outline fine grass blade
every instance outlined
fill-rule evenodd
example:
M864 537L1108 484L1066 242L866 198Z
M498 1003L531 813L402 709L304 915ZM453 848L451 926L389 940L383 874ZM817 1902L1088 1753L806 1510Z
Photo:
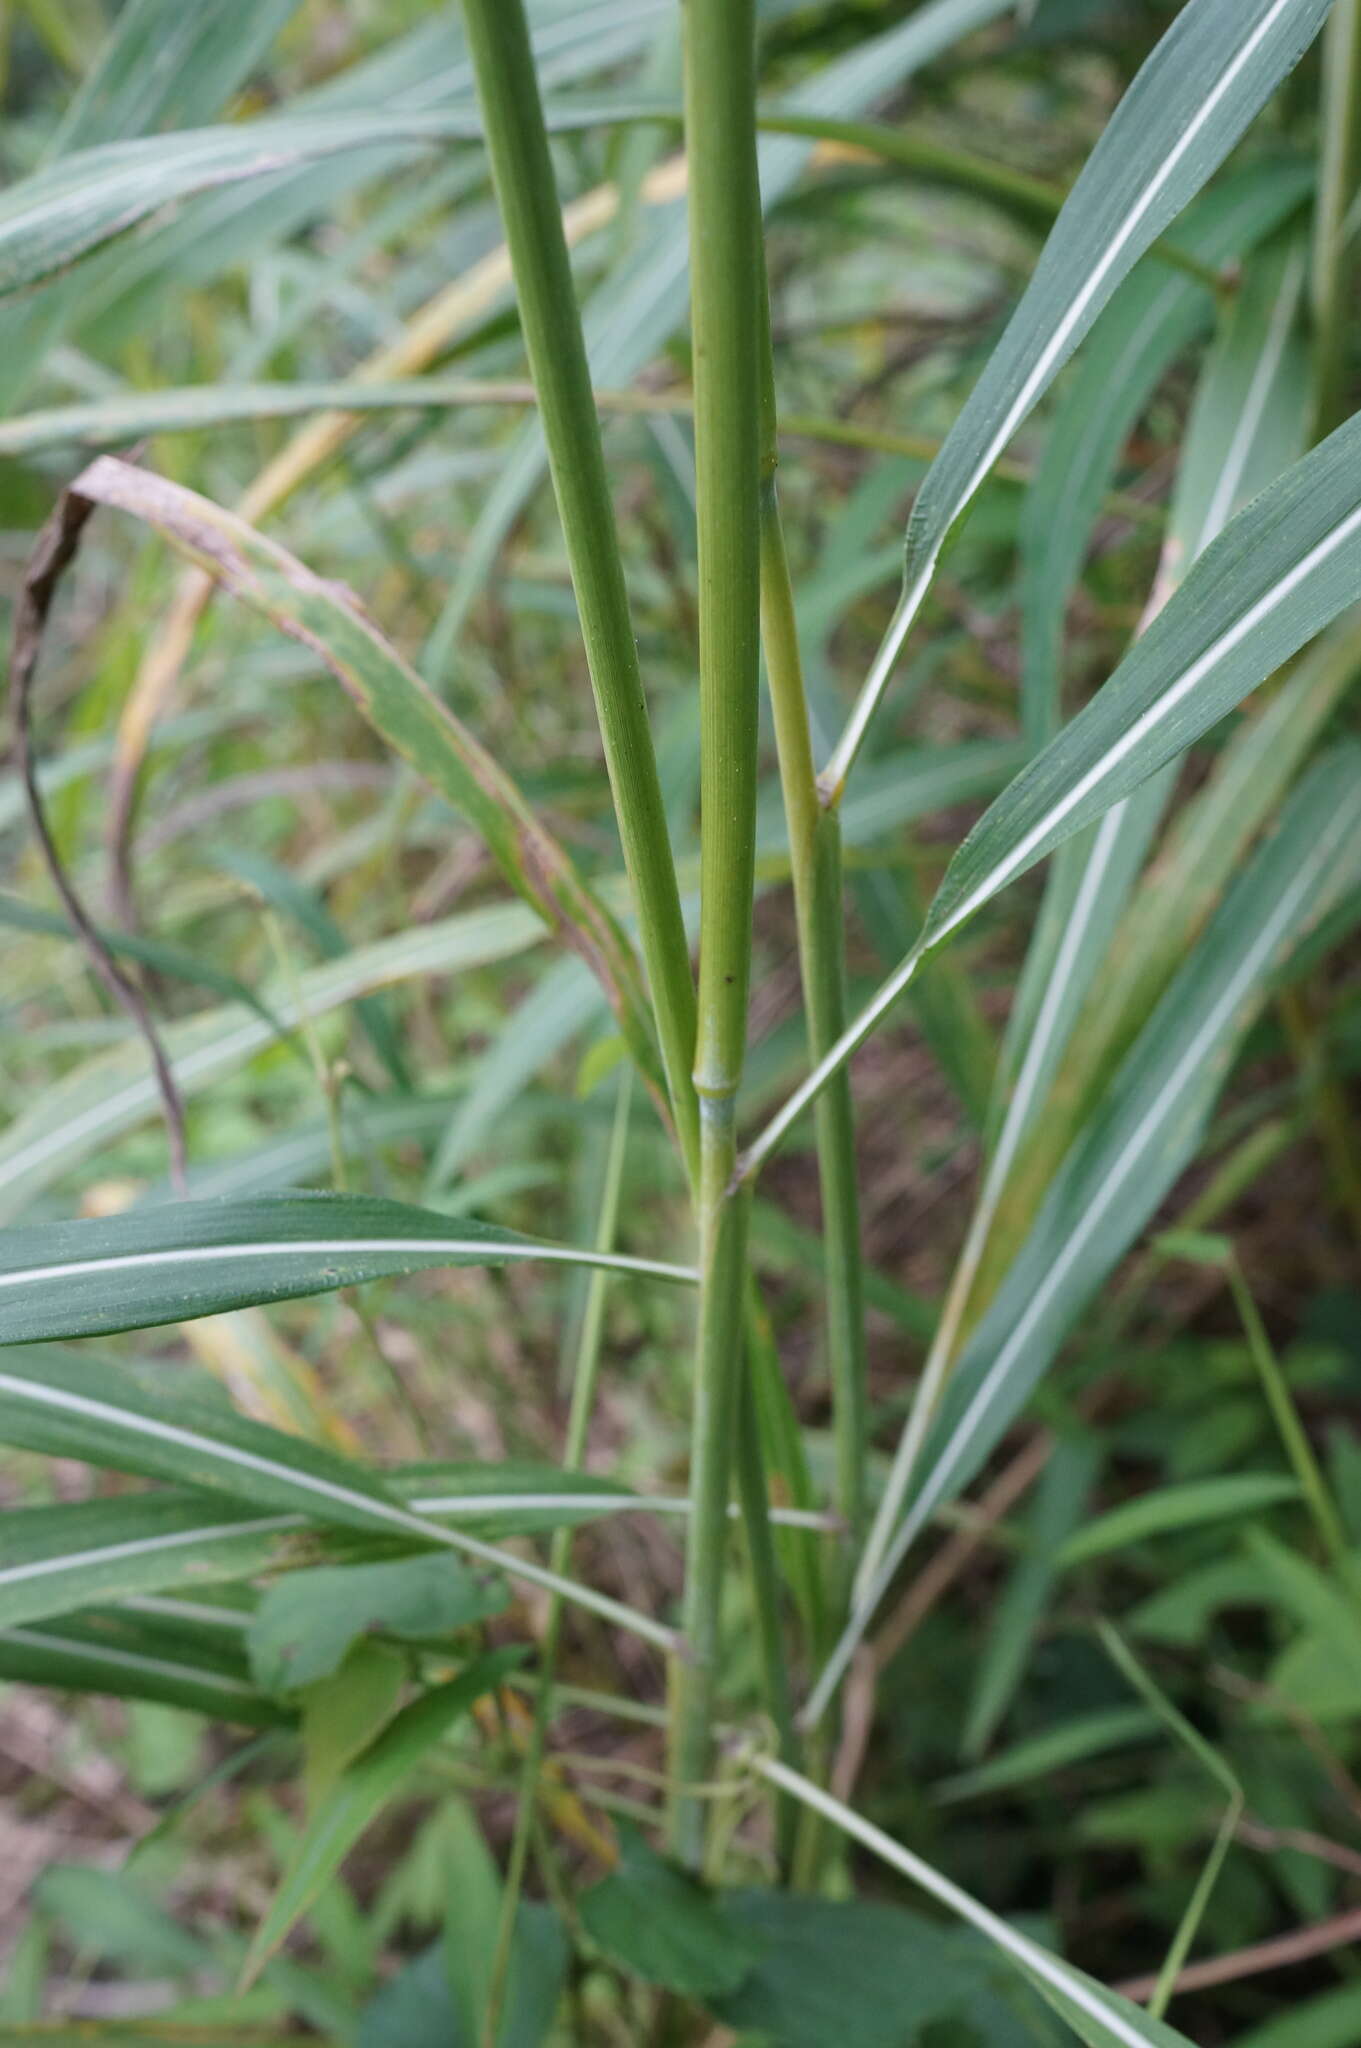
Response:
M0 1217L11 1217L39 1192L51 1187L67 1168L130 1131L157 1111L158 1095L143 1046L136 1045L83 1062L45 1092L32 1108L18 1115L0 1138ZM524 953L544 937L543 922L526 904L506 903L481 907L382 939L297 975L295 988L272 990L267 1008L287 1028L389 985L417 976L465 971ZM164 1031L165 1049L182 1096L189 1098L221 1077L241 1070L276 1038L275 1029L245 1005L230 1005L176 1022Z
M378 631L351 593L309 571L288 552L209 500L111 457L99 457L78 478L66 502L107 505L142 519L230 593L319 656L368 722L460 811L482 836L510 885L586 959L601 980L640 1068L660 1088L650 1014L633 951L619 927L492 755L428 688Z
M163 127L189 128L211 119L253 71L298 6L298 0L199 0L190 8L175 0L129 0L119 11L113 29L84 76L51 143L49 156L63 156L117 140L146 136Z
M376 169L387 169L393 147L423 149L454 140L479 141L483 126L471 104L437 112L357 110L290 114L160 136L141 136L77 151L11 185L0 200L0 300L64 270L171 203L223 185L272 176L324 159L373 152ZM546 110L551 126L560 131L597 128L604 122L657 117L656 108L599 101Z
M1286 1473L1242 1473L1218 1475L1154 1490L1094 1517L1064 1543L1057 1560L1067 1567L1085 1563L1158 1536L1237 1517L1260 1515L1271 1507L1301 1499L1299 1483Z
M1096 916L1073 920L1074 929L1084 922L1101 952L1099 970L1073 990L1077 998L1061 1061L1052 1058L1048 1086L1011 1169L979 1271L976 1303L986 1303L1003 1275L1068 1147L1097 1105L1101 1091L1207 921L1361 667L1361 642L1356 615L1349 613L1310 649L1261 710L1243 719L1220 753L1208 780L1177 816L1155 861L1110 937ZM1119 849L1128 848L1138 809L1149 801L1162 809L1167 769L1125 804L1106 814L1096 832Z
M424 1695L396 1717L369 1749L345 1770L307 1822L273 1900L251 1944L242 1975L242 1990L248 1986L297 1921L315 1902L352 1847L383 1810L430 1750L518 1662L518 1651L496 1651L478 1659L450 1683Z
M840 792L949 536L1008 443L1138 258L1201 188L1311 42L1329 9L1325 0L1189 0L1124 95L1065 204L1019 306L915 499L907 533L904 594L824 779L829 791Z

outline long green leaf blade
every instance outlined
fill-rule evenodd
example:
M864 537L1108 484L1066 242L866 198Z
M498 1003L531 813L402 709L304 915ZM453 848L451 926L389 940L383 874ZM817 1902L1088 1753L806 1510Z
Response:
M1017 429L1082 339L1122 278L1205 182L1318 33L1330 0L1189 0L1127 91L1063 207L1021 303L916 497L908 528L903 597L851 718L824 775L828 789L839 791L930 584L947 538Z
M0 1345L113 1333L323 1292L373 1279L443 1266L495 1265L535 1258L690 1281L691 1270L655 1261L546 1244L494 1225L459 1219L378 1198L317 1193L258 1196L241 1202L183 1202L136 1209L112 1218L21 1229L0 1234Z

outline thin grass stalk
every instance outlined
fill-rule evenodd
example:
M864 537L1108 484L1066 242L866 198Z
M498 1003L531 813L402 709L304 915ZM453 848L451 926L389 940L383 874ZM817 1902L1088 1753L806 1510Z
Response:
M1350 1573L1350 1549L1344 1524L1299 1416L1292 1394L1236 1253L1231 1251L1225 1268L1227 1281L1270 1412L1326 1557L1334 1568Z
M540 1679L531 1731L519 1781L516 1820L502 1896L502 1906L490 1976L481 2048L496 2048L509 1973L515 1925L534 1826L554 1704L554 1686L565 1602L555 1593L549 1602L538 1658ZM598 1384L608 1275L599 1267L591 1272L577 1350L562 1462L565 1472L582 1471ZM621 1073L601 1195L595 1246L608 1252L615 1242L632 1101L632 1075L626 1067ZM550 1549L550 1569L562 1578L569 1574L574 1531L567 1525L555 1532Z
M823 807L818 792L792 587L778 496L778 438L767 295L762 284L760 312L762 339L762 415L760 545L761 628L788 835L810 1063L815 1065L839 1038L846 1021L841 840L838 816ZM848 1067L842 1066L815 1105L815 1134L822 1207L828 1368L832 1392L836 1506L852 1543L857 1542L864 1516L867 1429L863 1278L853 1108Z
M1322 124L1311 265L1310 292L1315 344L1314 404L1311 441L1321 441L1346 416L1345 389L1350 332L1348 290L1353 270L1345 224L1361 167L1361 0L1335 0L1325 29L1322 56Z
M737 1488L742 1510L763 1689L775 1732L780 1758L794 1768L800 1767L801 1747L797 1733L781 1620L780 1580L769 1512L769 1494L752 1376L748 1367L740 1381L736 1452ZM776 1799L776 1846L780 1869L788 1870L793 1853L798 1815L794 1804L782 1793Z
M756 70L754 0L688 0L684 21L684 90L688 163L696 451L701 751L701 910L695 1084L700 1100L699 1219L701 1295L693 1404L690 1523L683 1619L685 1651L674 1673L672 1840L677 1853L696 1870L703 1864L703 1804L685 1789L710 1775L721 1597L727 1553L726 1519L741 1373L748 1200L733 1193L736 1097L745 1058L754 882L759 670L759 403L756 267L761 243L754 118Z
M582 327L522 0L463 0L468 37L531 372L539 401L554 488L560 512L626 866L637 903L639 929L678 1140L692 1179L697 1165L698 1121L691 1071L695 1039L695 994L677 881L641 676Z

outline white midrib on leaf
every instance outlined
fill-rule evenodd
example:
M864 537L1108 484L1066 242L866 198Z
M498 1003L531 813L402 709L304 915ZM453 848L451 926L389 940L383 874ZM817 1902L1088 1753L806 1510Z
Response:
M190 1246L103 1256L0 1273L0 1289L118 1272L244 1259L307 1257L340 1259L355 1255L402 1256L427 1254L436 1262L442 1255L467 1256L489 1263L534 1260L590 1266L692 1283L697 1277L693 1269L624 1254L606 1253L527 1241L488 1239L375 1237L371 1238L264 1241L205 1247Z
M756 1757L751 1764L762 1776L829 1820L987 1937L993 1944L1051 1987L1057 1994L1096 2021L1124 2048L1149 2048L1150 2036L1127 2019L1100 1987L1089 1983L1061 1960L1004 1921L930 1865L812 1781L771 1758Z
M1097 293L1181 163L1274 26L1296 0L1276 0L1228 64L1115 231L1036 358L1021 387L951 507L941 538L934 543L914 582L899 605L852 716L822 779L826 787L839 789L855 759L866 730L934 576L944 537L969 503L1046 384Z
M1315 847L1311 859L1279 898L1212 1012L1181 1057L1152 1112L1133 1133L1019 1317L949 1439L888 1550L810 1696L803 1717L808 1726L818 1721L849 1659L910 1544L943 1495L968 1450L998 1387L1023 1349L1033 1329L1153 1141L1165 1126L1167 1115L1196 1076L1212 1045L1287 930L1294 916L1354 823L1347 815L1335 816Z
M26 1628L0 1629L0 1643L8 1642L103 1665L112 1662L134 1669L175 1680L188 1681L217 1691L250 1698L259 1697L254 1687L242 1680L198 1667L155 1658L114 1645L92 1645Z
M462 1551L514 1576L558 1593L670 1651L675 1645L674 1631L606 1596L461 1531L450 1530L392 1502L206 1435L61 1388L0 1372L0 1390L30 1403L53 1408L112 1426L119 1434L150 1437L206 1457L214 1463L245 1470L346 1506L374 1523L398 1527L427 1541Z
M244 1517L228 1523L164 1532L0 1567L0 1589L57 1574L239 1537L248 1538L301 1531L310 1526L301 1514ZM487 1515L580 1511L587 1514L638 1513L689 1515L691 1508L689 1498L584 1492L473 1494L414 1499L409 1505L416 1516L444 1515L477 1519ZM773 1507L769 1514L774 1525L825 1531L829 1519L818 1511ZM734 1502L729 1513L740 1512ZM204 1610L216 1619L216 1610Z

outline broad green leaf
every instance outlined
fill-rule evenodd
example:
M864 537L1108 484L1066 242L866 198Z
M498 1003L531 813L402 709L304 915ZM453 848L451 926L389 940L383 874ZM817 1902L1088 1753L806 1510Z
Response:
M690 1875L658 1856L634 1827L620 1827L620 1864L605 1878L578 1897L578 1911L585 1934L613 1962L634 1975L686 1997L709 1999L737 1989L759 1956L759 1946L726 1920L721 1904Z
M1261 1606L1267 1599L1260 1568L1248 1557L1231 1554L1173 1580L1140 1603L1127 1618L1127 1625L1133 1632L1189 1649L1203 1642L1216 1615L1224 1608Z
M305 1687L293 1704L298 1708L303 1759L303 1786L307 1810L313 1811L347 1767L373 1743L398 1712L409 1683L408 1661L399 1650L379 1642L364 1642L354 1649L334 1675ZM280 1690L267 1684L265 1690Z
M1361 1985L1354 1983L1292 2002L1290 2009L1265 2023L1233 2037L1232 2048L1351 2048L1361 2034Z
M1102 503L1131 430L1172 363L1210 323L1216 310L1212 293L1184 273L1151 264L1139 266L1117 291L1095 327L1070 382L1060 391L1019 527L1023 726L1033 748L1048 742L1061 722L1064 618ZM1214 267L1244 256L1306 199L1312 180L1309 166L1271 160L1233 171L1196 201L1178 227L1178 244ZM1240 445L1231 436L1217 449L1208 442L1211 423L1220 423L1218 398L1212 407L1196 404L1187 441L1196 449L1193 472L1215 464L1208 495L1213 498L1222 457ZM1228 317L1235 365L1257 328L1245 329L1241 286ZM1201 526L1184 558L1189 561L1243 500L1234 490L1210 533ZM1221 387L1219 348L1201 386ZM1254 315L1258 309L1257 266L1247 269ZM1187 468L1185 452L1179 470L1177 503L1181 502ZM1280 468L1303 450L1289 447ZM1268 482L1277 469L1269 467L1258 480Z
M226 1492L235 1499L286 1511L275 1522L276 1532L293 1527L288 1509L325 1524L403 1539L420 1547L448 1547L564 1596L670 1652L675 1636L662 1624L593 1589L484 1542L458 1526L449 1527L403 1502L375 1474L306 1440L248 1420L222 1405L168 1396L106 1362L48 1347L11 1351L0 1370L0 1443ZM582 1490L566 1486L553 1505L576 1509Z
M1037 1943L1013 1925L997 1916L930 1864L807 1778L768 1757L753 1757L752 1768L860 1844L986 1938L1006 1961L1015 1967L1067 2021L1090 2048L1191 2048L1186 2038Z
M738 1890L722 1894L723 1918L757 1948L757 1963L735 1991L706 2001L728 2026L787 2048L903 2048L906 2043L949 2039L953 2028L986 2048L1028 2048L1051 2037L1049 2028L1038 2034L1011 2003L1005 1972L975 1935L953 1929L897 1906L873 1900L832 1900L770 1891Z
M242 1977L247 1985L328 1883L352 1847L395 1796L432 1747L486 1693L495 1688L520 1657L518 1651L496 1651L478 1659L450 1683L427 1693L398 1715L370 1749L363 1753L341 1776L308 1821L270 1907L253 1940Z
M1149 1538L1212 1522L1254 1514L1299 1497L1299 1485L1290 1475L1278 1473L1238 1473L1218 1475L1154 1490L1099 1515L1066 1541L1058 1556L1064 1567L1084 1563Z
M202 1494L165 1489L37 1508L11 1510L5 1518L3 1555L0 1559L0 1628L88 1606L148 1594L215 1585L249 1577L288 1560L290 1548L305 1551L298 1538L302 1525L286 1517L262 1516Z
M1311 42L1328 12L1329 0L1189 0L1125 93L1062 209L1020 304L915 499L907 533L903 596L857 707L827 771L829 785L840 786L927 591L946 540L1012 436L1087 332L1123 277L1207 180Z
M61 1921L79 1953L127 1965L150 1976L162 1973L181 1976L211 1968L218 1960L210 1943L180 1924L152 1900L131 1873L56 1862L42 1871L31 1895L35 1908Z
M371 1197L304 1192L229 1202L183 1202L135 1209L107 1218L0 1232L0 1345L93 1335L186 1320L244 1306L323 1292L381 1277L447 1266L498 1265L533 1257L689 1281L690 1269L619 1255L542 1244L505 1229Z
M464 2048L441 1943L436 1942L413 1960L402 1965L366 2005L358 2021L357 2048Z
M1263 1573L1263 1590L1288 1609L1301 1624L1330 1643L1338 1662L1345 1666L1351 1683L1361 1683L1361 1572L1350 1586L1326 1574L1297 1552L1290 1550L1259 1528L1247 1533L1248 1549Z
M309 1498L306 1513L264 1513L224 1502L218 1494L164 1489L8 1512L0 1571L0 1628L107 1602L126 1601L168 1617L196 1612L195 1591L325 1562L352 1563L376 1542L426 1547L437 1540L432 1533L385 1529L368 1536L308 1525L315 1509ZM393 1494L422 1521L448 1522L477 1538L542 1533L644 1505L637 1497L598 1477L562 1474L556 1467L512 1465L413 1467L387 1474ZM10 1438L56 1456L77 1441L87 1461L147 1470L156 1448L129 1443L121 1431L96 1430L72 1439L68 1418L42 1404L35 1408L0 1397L0 1442ZM212 1438L224 1411L159 1398L155 1410L160 1417ZM122 1403L129 1391L126 1377L103 1380L81 1359L72 1385ZM284 1463L296 1438L275 1436L271 1446ZM161 1471L184 1477L181 1459L172 1450Z
M78 1458L93 1464L228 1494L236 1502L301 1514L327 1524L427 1539L434 1527L398 1503L377 1475L315 1443L244 1418L228 1406L148 1386L115 1365L91 1355L49 1347L10 1351L0 1361L0 1442L51 1456ZM222 1514L217 1521L230 1528L231 1515Z
M440 1555L426 1555L393 1562L306 1570L288 1574L266 1590L245 1631L253 1677L265 1692L290 1693L336 1674L355 1642L376 1635L412 1642L439 1640L504 1610L509 1597L503 1584L475 1572L460 1560Z
M464 1801L450 1801L441 1809L440 1917L443 1921L442 1962L451 2009L447 2048L476 2048L485 2038L491 1980L504 1900L503 1878L476 1811ZM541 2048L550 2032L570 1957L562 1924L552 1907L529 1904L521 1898L516 1914L502 2019L496 2048Z
M947 1804L993 1794L1050 1777L1052 1773L1142 1741L1158 1731L1158 1719L1147 1707L1119 1707L1096 1710L1061 1722L1013 1746L975 1768L944 1779L933 1788L937 1802Z
M641 1070L657 1080L658 1066L649 1007L633 948L616 921L486 747L443 704L377 629L350 592L318 576L242 520L193 492L111 457L98 457L76 480L69 497L121 510L145 522L219 585L318 656L368 722L448 800L480 834L508 883L587 962L602 983Z

